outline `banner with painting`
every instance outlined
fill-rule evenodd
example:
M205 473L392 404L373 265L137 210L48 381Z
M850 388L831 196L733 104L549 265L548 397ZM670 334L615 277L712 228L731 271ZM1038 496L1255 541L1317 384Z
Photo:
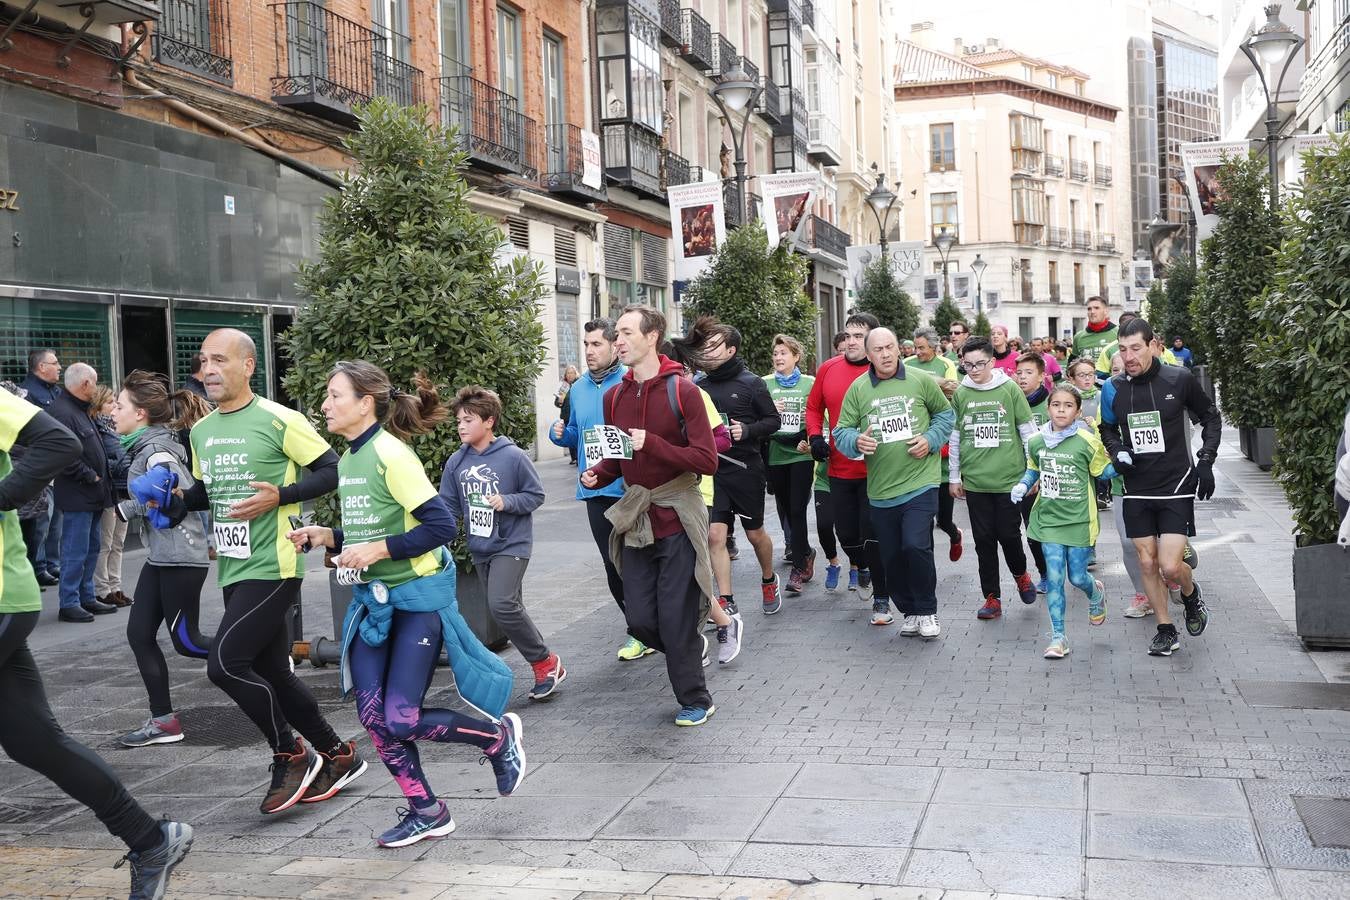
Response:
M918 303L923 294L922 264L923 260L923 242L914 241L887 244L887 257L893 274L903 290ZM863 271L881 255L880 244L849 246L846 251L850 285L855 292L860 289Z
M1219 142L1183 143L1180 148L1185 168L1186 183L1197 225L1197 236L1200 241L1210 236L1220 220L1216 204L1223 197L1218 179L1218 172L1226 157L1234 158L1247 154L1250 148L1250 141L1228 141Z
M787 240L789 248L794 248L799 240L820 188L820 174L816 172L802 173L786 172L775 174L762 174L758 176L758 182L763 200L762 217L770 248L775 247L782 241Z
M722 182L717 181L673 186L668 188L672 232L675 238L675 261L673 279L679 281L691 280L701 274L709 265L712 256L725 240L726 230Z

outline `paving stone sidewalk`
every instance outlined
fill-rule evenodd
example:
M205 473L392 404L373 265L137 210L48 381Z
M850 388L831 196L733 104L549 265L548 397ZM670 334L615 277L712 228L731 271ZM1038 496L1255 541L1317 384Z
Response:
M144 719L145 697L123 636L124 612L87 626L57 625L52 608L32 640L57 716L71 733L101 750L150 811L193 821L200 838L173 896L349 896L560 897L632 895L704 896L987 897L996 893L1075 898L1141 897L1161 892L1228 899L1350 897L1350 850L1313 844L1294 798L1328 798L1350 807L1350 716L1345 711L1254 705L1241 692L1257 683L1350 681L1349 653L1308 655L1292 631L1289 514L1270 478L1226 448L1219 459L1217 501L1200 505L1200 579L1211 610L1211 627L1167 660L1145 655L1153 622L1120 617L1131 593L1110 519L1105 520L1096 573L1109 589L1108 623L1090 629L1082 596L1070 596L1068 659L1042 660L1049 625L1042 604L1020 605L1006 574L1004 619L980 623L973 547L954 565L938 535L941 640L926 642L867 624L868 608L854 592L825 593L820 576L773 618L760 615L749 542L743 541L735 578L747 625L747 648L732 665L707 670L719 712L706 728L678 729L660 655L627 664L614 657L624 635L564 463L541 464L549 499L539 513L525 600L570 674L555 700L530 705L528 668L512 648L503 655L515 670L531 772L515 797L497 799L490 774L465 747L426 747L422 759L460 826L452 837L390 852L374 847L371 835L392 823L401 795L378 765L335 799L263 821L256 809L269 762L256 732L207 680L201 663L168 656L189 738L180 744L137 751L116 750L111 739ZM14 895L115 896L127 870L108 871L116 845L89 814L32 773L0 758L0 884ZM338 699L335 669L299 668L342 734L361 735L353 709ZM307 634L329 633L326 574L315 570L305 579ZM202 601L207 632L219 618L219 592L209 588ZM438 677L430 702L454 704L447 677ZM144 554L131 553L125 567L131 585ZM490 872L490 885L467 877Z

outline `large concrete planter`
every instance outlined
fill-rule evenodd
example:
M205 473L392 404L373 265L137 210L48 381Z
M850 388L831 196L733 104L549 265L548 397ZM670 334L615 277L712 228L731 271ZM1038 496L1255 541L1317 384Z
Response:
M1334 543L1299 547L1294 550L1293 567L1297 634L1308 649L1350 648L1350 553Z
M1238 427L1239 447L1240 451L1245 458L1251 461L1252 457L1253 429L1245 427Z
M1276 430L1272 427L1259 427L1251 430L1252 434L1250 459L1264 471L1269 471L1273 465L1273 460L1276 444Z
M1214 398L1214 386L1205 366L1195 366L1192 370L1193 374L1199 383L1203 391L1212 399Z

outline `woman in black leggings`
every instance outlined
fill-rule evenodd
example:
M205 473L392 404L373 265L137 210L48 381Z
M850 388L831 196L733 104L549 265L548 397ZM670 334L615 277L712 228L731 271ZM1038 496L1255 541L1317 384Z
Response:
M66 794L91 809L108 830L128 846L132 900L163 897L170 871L189 851L194 836L191 826L176 822L156 822L129 794L119 779L96 753L69 737L55 720L34 658L26 642L37 623L42 605L35 575L25 555L16 509L39 492L61 470L80 456L80 442L51 416L8 392L0 389L0 569L0 712L0 747L14 761L49 778ZM10 452L17 445L28 451L18 464L11 464Z
M152 526L147 530L149 555L134 592L134 600L127 626L127 636L149 696L150 716L141 727L118 738L125 747L138 747L182 741L184 733L171 703L167 665L157 639L161 625L167 625L175 651L182 656L206 660L211 642L198 629L200 593L208 572L208 544L200 516L189 516L171 528L159 510L148 509L133 489L131 498L117 505L117 516L124 521L144 516ZM198 395L186 389L171 395L164 377L137 370L127 376L113 408L113 422L130 457L128 484L153 481L166 469L184 490L193 484L190 461L175 430L189 427L210 410Z

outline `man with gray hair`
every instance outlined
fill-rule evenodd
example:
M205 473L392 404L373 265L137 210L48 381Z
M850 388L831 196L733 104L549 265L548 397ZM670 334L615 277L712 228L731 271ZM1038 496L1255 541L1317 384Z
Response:
M81 456L61 471L54 481L54 504L62 518L60 549L59 620L65 622L91 623L96 615L116 612L117 606L99 601L95 595L94 576L100 549L102 511L114 504L108 462L101 438L91 415L90 404L97 386L97 373L90 365L76 361L65 370L65 389L48 407L49 414L70 431L81 444Z
M46 506L35 521L31 537L35 559L35 574L40 585L45 588L59 583L59 567L61 523L60 512L53 509L49 494ZM20 386L27 392L25 399L45 411L61 392L61 368L56 351L50 348L37 348L28 353L28 374Z

